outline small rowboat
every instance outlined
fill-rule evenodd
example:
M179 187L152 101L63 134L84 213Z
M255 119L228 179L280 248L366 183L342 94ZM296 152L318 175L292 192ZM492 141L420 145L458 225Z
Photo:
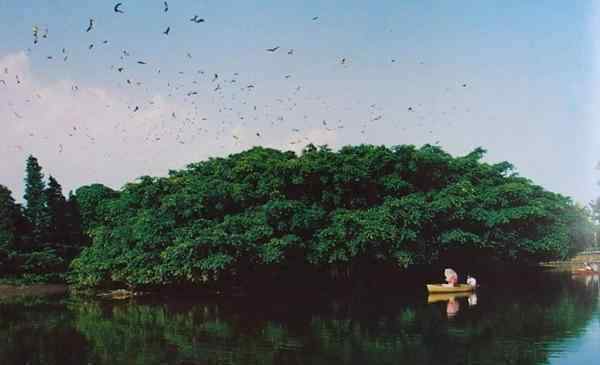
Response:
M427 289L429 293L449 293L466 292L470 292L476 289L475 288L475 287L470 285L464 284L460 284L457 286L452 287L443 285L444 284L427 284Z

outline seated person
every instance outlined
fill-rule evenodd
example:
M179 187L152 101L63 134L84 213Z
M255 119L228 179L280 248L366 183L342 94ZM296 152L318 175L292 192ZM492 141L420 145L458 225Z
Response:
M452 287L458 286L458 278L457 273L452 269L448 268L444 270L444 274L446 278L447 284L443 284L443 286Z

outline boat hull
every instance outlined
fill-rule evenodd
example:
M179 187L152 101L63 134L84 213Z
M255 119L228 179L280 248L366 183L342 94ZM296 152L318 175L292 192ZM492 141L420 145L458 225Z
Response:
M458 298L464 298L473 295L473 293L471 292L455 292L453 293L431 293L428 295L427 302L430 303L443 302L441 301L446 302L450 300L454 300Z
M427 284L427 289L429 293L451 293L470 292L475 290L475 287L465 284L460 284L459 286L451 287L445 286L441 284Z

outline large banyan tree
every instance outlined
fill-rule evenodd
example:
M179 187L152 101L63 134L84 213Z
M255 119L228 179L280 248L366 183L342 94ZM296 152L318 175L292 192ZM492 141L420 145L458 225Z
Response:
M344 147L336 153L327 148L309 145L301 154L257 147L242 153L192 164L180 171L171 171L168 177L157 178L145 176L116 192L98 186L81 188L76 195L83 208L84 224L93 241L71 265L71 283L81 286L127 285L137 287L193 284L199 286L225 280L241 280L251 273L303 271L355 273L366 267L388 267L400 270L441 261L457 259L525 263L564 258L578 250L583 242L578 237L588 221L585 212L566 197L547 191L515 173L512 165L506 162L491 164L481 162L485 151L479 148L464 156L454 157L436 146L426 145L420 148L409 145L391 147L365 145Z

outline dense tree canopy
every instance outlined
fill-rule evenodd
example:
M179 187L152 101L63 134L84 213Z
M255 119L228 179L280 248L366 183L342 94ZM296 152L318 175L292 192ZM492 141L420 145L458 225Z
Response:
M475 260L526 263L567 257L586 244L579 233L590 224L586 211L577 208L569 198L547 191L515 173L509 163L488 164L481 161L485 151L479 148L465 156L453 157L436 146L426 145L420 148L405 145L391 148L361 145L334 152L326 147L308 146L301 155L258 147L242 153L192 164L163 178L145 176L116 192L99 185L78 189L76 197L81 205L86 228L93 241L72 264L71 280L75 285L92 286L123 284L136 287L241 280L249 273L306 270L351 274L374 265L400 269L443 260L447 262Z

